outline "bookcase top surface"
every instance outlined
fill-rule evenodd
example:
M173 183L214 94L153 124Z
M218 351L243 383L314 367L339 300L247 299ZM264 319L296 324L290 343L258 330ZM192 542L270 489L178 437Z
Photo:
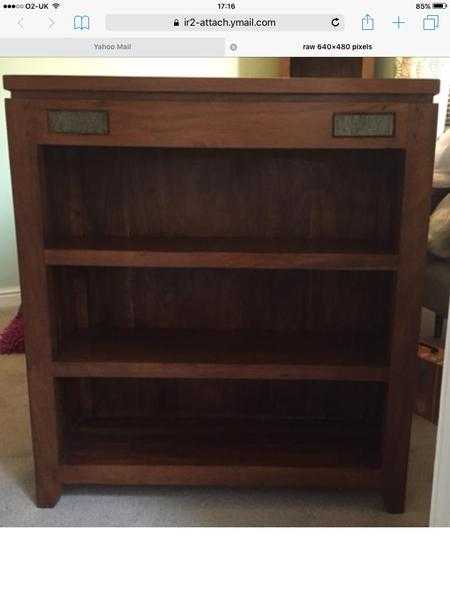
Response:
M8 75L3 77L4 88L24 98L27 92L34 94L52 92L77 93L82 92L91 94L109 92L146 93L198 93L241 94L276 94L313 95L322 94L345 95L420 95L433 96L439 92L439 81L430 79L368 79L346 78L206 78L194 77L188 78L166 77L115 77L81 76L44 76Z

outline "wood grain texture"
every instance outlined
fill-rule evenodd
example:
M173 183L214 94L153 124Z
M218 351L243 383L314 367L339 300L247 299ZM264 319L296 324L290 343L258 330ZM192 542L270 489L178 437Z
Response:
M47 277L43 252L42 197L45 187L40 185L40 164L38 148L33 142L34 123L26 119L20 110L11 101L7 101L7 118L16 225L21 281L22 300L24 313L28 381L35 467L37 503L39 507L50 507L55 505L61 493L61 487L58 474L60 447L60 429L56 404L57 393L51 373L52 347L51 329L52 327L47 288Z
M284 61L281 66L282 76L289 77L315 77L332 78L330 77L343 78L354 78L373 79L375 76L375 59L366 57L364 58L329 58L293 57L289 59L280 59Z
M380 489L381 471L376 469L350 468L304 468L276 466L241 466L219 465L208 466L190 465L117 465L113 464L101 465L64 465L60 466L59 477L64 484L71 485L89 484L110 485L160 485L183 486L207 486L255 488L279 487L321 489Z
M367 381L386 381L388 373L382 342L374 338L355 336L306 335L296 336L265 334L245 330L239 333L202 332L185 330L152 330L138 335L127 335L119 331L113 336L88 336L81 334L67 339L61 346L53 366L53 374L58 377L123 377L217 379L311 379Z
M296 78L309 77L317 77L330 78L334 77L345 78L359 78L363 77L364 62L368 59L360 58L333 58L295 57L290 58L290 76Z
M4 80L14 99L8 101L8 123L26 326L28 366L38 505L54 505L64 483L290 486L381 488L388 510L403 511L420 302L420 282L424 261L436 112L430 101L438 82L341 79L265 80L9 77ZM333 138L333 114L346 113L395 114L396 128L393 138ZM110 131L106 136L49 133L48 110L108 111Z
M58 266L151 267L194 268L291 269L356 270L395 271L398 263L397 255L382 252L376 247L371 248L365 243L344 243L307 240L255 240L231 238L164 238L142 237L125 238L116 236L103 238L66 238L50 241L51 247L45 250L46 265Z
M383 300L391 295L392 273L285 270L135 269L57 268L53 273L59 293L56 299L60 340L53 374L65 377L106 376L218 378L295 378L382 380L386 377L390 305ZM94 337L85 336L89 328Z
M363 79L371 79L375 78L376 70L376 58L372 57L366 57L362 59L362 70L361 75Z
M52 239L120 237L124 243L138 244L141 237L168 238L168 244L196 243L207 245L234 244L250 250L260 243L282 259L285 252L303 247L308 252L357 252L364 248L375 253L395 253L397 235L399 202L402 186L404 153L399 150L334 150L248 150L46 147L44 151L50 215L47 227L48 247L52 248Z
M37 139L40 144L79 146L124 146L178 148L265 148L269 149L310 148L362 148L404 148L407 141L408 104L404 103L356 102L325 103L315 102L278 102L275 96L263 101L250 100L244 103L237 100L212 99L206 102L195 102L191 99L174 101L160 100L145 101L87 100L14 100L23 105L24 110L34 113ZM388 138L338 138L333 136L333 115L338 105L340 112L384 113L395 114L396 126L395 136ZM61 134L49 132L47 110L107 111L109 120L109 135L89 135Z
M305 467L340 467L363 466L375 468L379 467L379 431L367 425L324 424L304 423L300 421L277 418L258 420L251 417L235 420L230 418L214 419L160 419L156 422L149 422L142 419L135 423L125 419L111 419L84 421L67 431L64 460L65 464L135 464L160 465L164 464L235 465L271 465Z
M88 327L103 334L130 333L151 329L186 330L234 332L246 331L301 335L308 334L337 335L343 336L362 335L372 336L387 347L389 332L393 274L388 272L372 272L288 270L192 269L147 269L63 267L55 269L57 318L61 340Z
M434 153L437 110L436 106L414 106L410 107L410 137L405 169L405 186L402 201L402 223L399 248L400 262L394 294L394 306L391 337L391 369L385 427L383 481L383 493L387 509L392 512L403 512L404 508L412 411L416 387L418 338L419 334L423 279L425 263L429 208Z
M363 484L376 487L379 483L379 431L367 425L349 427L341 424L307 424L291 419L258 419L250 417L237 419L193 419L145 421L141 419L134 423L124 419L86 421L74 426L67 435L64 460L61 470L62 479L66 482L80 481L102 483L114 481L115 473L126 476L120 483L168 483L179 485L277 486L290 485L297 487L325 487L336 484L336 474L343 478L338 487L358 487ZM128 475L123 473L126 466Z
M11 91L27 90L43 92L52 90L60 93L67 91L87 90L93 92L146 92L197 93L225 93L240 94L244 93L265 94L291 93L296 94L364 94L371 93L375 95L384 94L415 94L434 95L439 92L439 80L413 79L366 79L362 80L342 77L336 78L259 78L203 78L147 77L109 77L57 76L18 76L8 75L3 78L4 88Z
M215 380L143 380L127 379L105 380L71 380L62 381L64 409L71 417L67 424L65 455L60 475L64 482L172 483L178 485L219 485L242 486L292 485L296 487L341 487L378 486L380 481L380 421L383 410L384 386L380 384L312 381L298 382ZM79 386L83 382L89 391L92 402L89 410L80 399ZM329 399L329 393L334 393L333 403Z
M221 424L223 430L231 429L230 434L236 425L248 423L256 426L273 421L288 424L292 421L292 430L301 425L304 436L311 424L310 441L319 432L329 432L331 426L339 432L341 427L357 432L368 427L381 434L380 428L385 410L386 384L377 382L298 380L283 381L279 380L157 379L120 377L116 378L68 378L59 380L60 401L68 418L66 425L71 430L84 423L90 423L91 433L101 430L95 428L97 423L101 425L104 436L110 430L117 434L123 423L127 425L126 431L137 433L141 430L148 432L149 427L164 429L178 425L177 432L183 430L186 438L190 437L190 429L184 426L187 422L201 431L208 430L211 422L216 428ZM110 424L107 430L104 425L107 420Z
M357 95L348 93L332 94L321 94L316 92L309 94L299 94L281 93L276 95L268 93L256 94L252 93L232 94L208 92L199 94L200 93L189 92L182 94L167 92L114 92L102 91L94 92L86 90L66 91L42 91L31 90L27 91L16 91L11 94L15 100L27 100L51 102L58 101L70 101L70 108L75 108L78 101L93 100L106 106L110 101L136 101L141 103L148 102L171 102L181 97L185 101L205 105L211 102L226 102L232 99L235 104L243 105L257 101L258 103L271 102L275 99L277 103L294 103L304 105L312 103L327 104L341 107L341 103L355 103L355 98L359 102L368 104L379 103L396 104L421 103L428 104L433 101L433 94L416 94L388 93L384 94L362 93Z

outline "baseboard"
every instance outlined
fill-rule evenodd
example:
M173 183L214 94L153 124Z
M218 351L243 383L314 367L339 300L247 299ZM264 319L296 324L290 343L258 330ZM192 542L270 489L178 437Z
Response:
M20 288L6 288L0 289L0 310L5 309L19 308L21 301L21 297Z

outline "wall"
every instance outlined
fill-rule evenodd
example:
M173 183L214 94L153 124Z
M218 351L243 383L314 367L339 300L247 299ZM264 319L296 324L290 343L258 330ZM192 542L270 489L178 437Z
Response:
M7 74L27 74L31 75L42 74L76 75L183 76L237 76L239 72L239 59L85 59L21 59L0 59L0 76ZM0 305L2 293L13 290L19 286L11 191L4 106L4 98L9 96L0 83Z
M438 123L437 130L438 138L444 131L447 106L450 88L450 58L435 57L433 58L410 57L390 58L377 59L376 68L376 76L381 78L410 77L408 78L440 79L440 93L435 97L434 101L439 104Z
M282 68L280 59L276 58L241 58L239 61L239 77L280 77Z

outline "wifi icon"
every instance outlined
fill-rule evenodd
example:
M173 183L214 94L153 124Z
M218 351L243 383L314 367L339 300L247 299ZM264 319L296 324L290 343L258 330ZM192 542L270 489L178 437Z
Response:
M60 4L58 3L53 3L52 5L54 9L58 9L60 6Z

